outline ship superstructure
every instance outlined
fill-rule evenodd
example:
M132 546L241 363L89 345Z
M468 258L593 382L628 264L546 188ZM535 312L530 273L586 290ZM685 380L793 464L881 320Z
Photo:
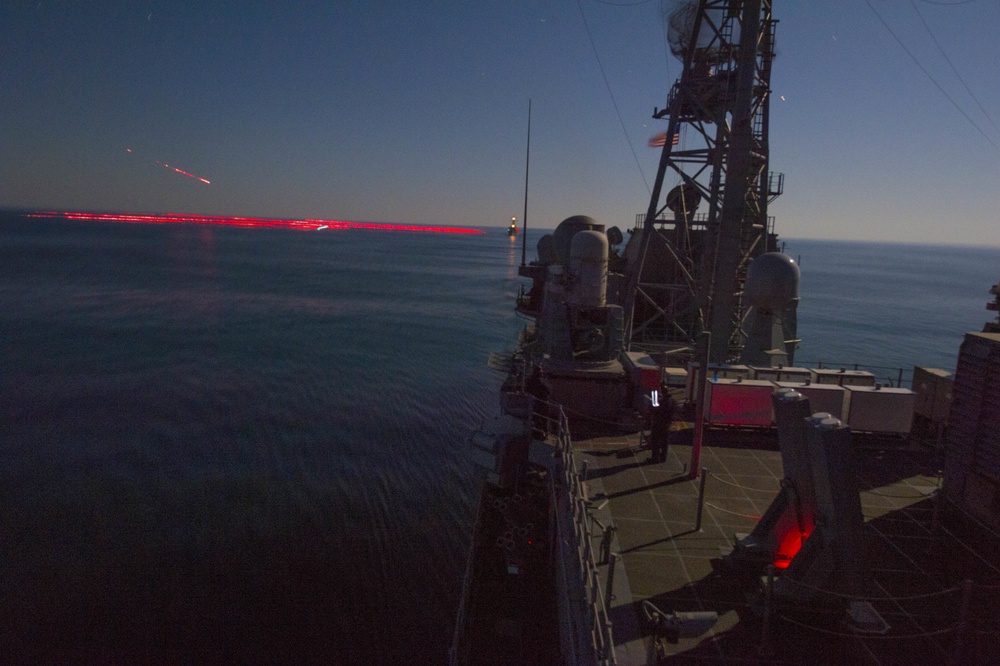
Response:
M938 492L947 406L937 399L950 373L917 367L913 390L880 383L865 369L794 367L799 269L778 247L767 205L782 192L783 177L769 170L768 123L775 26L770 0L695 0L670 4L665 14L671 50L685 65L656 118L666 120L657 175L646 213L638 216L627 243L620 230L584 215L571 215L538 241L538 259L518 269L532 284L517 297L517 311L530 320L512 353L491 355L490 366L504 373L500 416L470 438L477 463L486 470L450 663L658 664L665 658L702 663L853 663L974 662L998 654L981 617L995 616L1000 567L981 554L989 550L942 527L948 493ZM968 515L974 498L993 497L999 473L984 454L971 466L959 466L968 439L951 439L952 508ZM645 420L658 400L677 402L668 460L649 460ZM996 390L977 376L970 382L994 401ZM965 344L970 351L985 348L978 338ZM983 402L963 400L967 411ZM924 599L944 610L929 612Z
M692 360L713 364L736 362L767 366L790 365L794 358L799 271L789 257L776 252L776 238L766 205L781 192L782 177L769 172L768 120L775 27L770 1L715 1L673 3L666 17L671 51L685 64L680 78L672 85L665 108L654 110L654 118L667 121L666 131L655 141L663 146L647 212L639 217L626 245L619 229L582 215L570 217L538 242L538 260L519 269L533 284L518 300L518 311L536 320L521 351L547 380L554 401L562 405L571 421L612 422L626 429L636 427L635 413L643 408L639 390L658 388L648 373L664 366L682 366Z
M648 208L624 254L629 267L624 295L626 336L632 349L672 349L694 346L700 333L711 332L710 362L721 363L734 359L742 345L739 333L744 314L742 294L749 264L756 256L777 250L773 224L767 213L767 204L781 193L783 176L769 171L769 134L770 81L776 22L772 17L770 1L739 2L716 0L673 4L666 17L670 49L683 63L682 77L673 84L665 108L655 110L654 118L667 120L667 129L654 140L663 146Z

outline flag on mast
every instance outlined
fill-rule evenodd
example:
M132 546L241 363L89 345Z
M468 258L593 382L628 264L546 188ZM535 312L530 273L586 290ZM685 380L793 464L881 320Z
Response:
M665 131L650 138L648 145L653 148L665 146L667 132ZM671 140L671 145L679 145L679 131L675 132Z

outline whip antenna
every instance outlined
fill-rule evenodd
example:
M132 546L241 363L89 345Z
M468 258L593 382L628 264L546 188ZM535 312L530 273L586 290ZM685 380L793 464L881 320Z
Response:
M527 219L528 178L530 159L530 140L531 118L531 101L529 97L527 142L526 155L525 184L524 209L522 220L522 266L526 265L526 241Z

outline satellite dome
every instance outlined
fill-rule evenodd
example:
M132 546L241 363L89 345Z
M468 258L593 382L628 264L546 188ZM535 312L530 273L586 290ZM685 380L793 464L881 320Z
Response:
M769 252L756 257L748 267L744 293L747 303L755 308L772 311L783 310L797 300L800 271L794 260L788 255L778 252Z
M676 214L679 212L686 214L693 215L697 209L703 198L697 187L689 183L685 183L677 186L670 190L666 197L666 206Z
M565 265L569 263L572 238L579 232L585 230L604 231L604 226L592 218L584 215L576 215L565 219L558 225L553 234L558 263Z
M551 234L545 234L539 238L536 246L539 262L544 265L556 263L557 258L555 246L555 240Z
M601 307L605 305L608 264L608 240L606 235L596 230L583 230L574 235L571 242L570 265L576 275L576 283L573 287L570 302L577 305L592 307Z

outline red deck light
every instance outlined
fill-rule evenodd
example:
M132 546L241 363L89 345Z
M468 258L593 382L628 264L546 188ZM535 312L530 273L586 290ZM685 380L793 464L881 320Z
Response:
M801 549L802 546L813 530L813 525L806 525L801 532L795 529L790 530L783 538L775 555L773 563L776 569L786 569Z

